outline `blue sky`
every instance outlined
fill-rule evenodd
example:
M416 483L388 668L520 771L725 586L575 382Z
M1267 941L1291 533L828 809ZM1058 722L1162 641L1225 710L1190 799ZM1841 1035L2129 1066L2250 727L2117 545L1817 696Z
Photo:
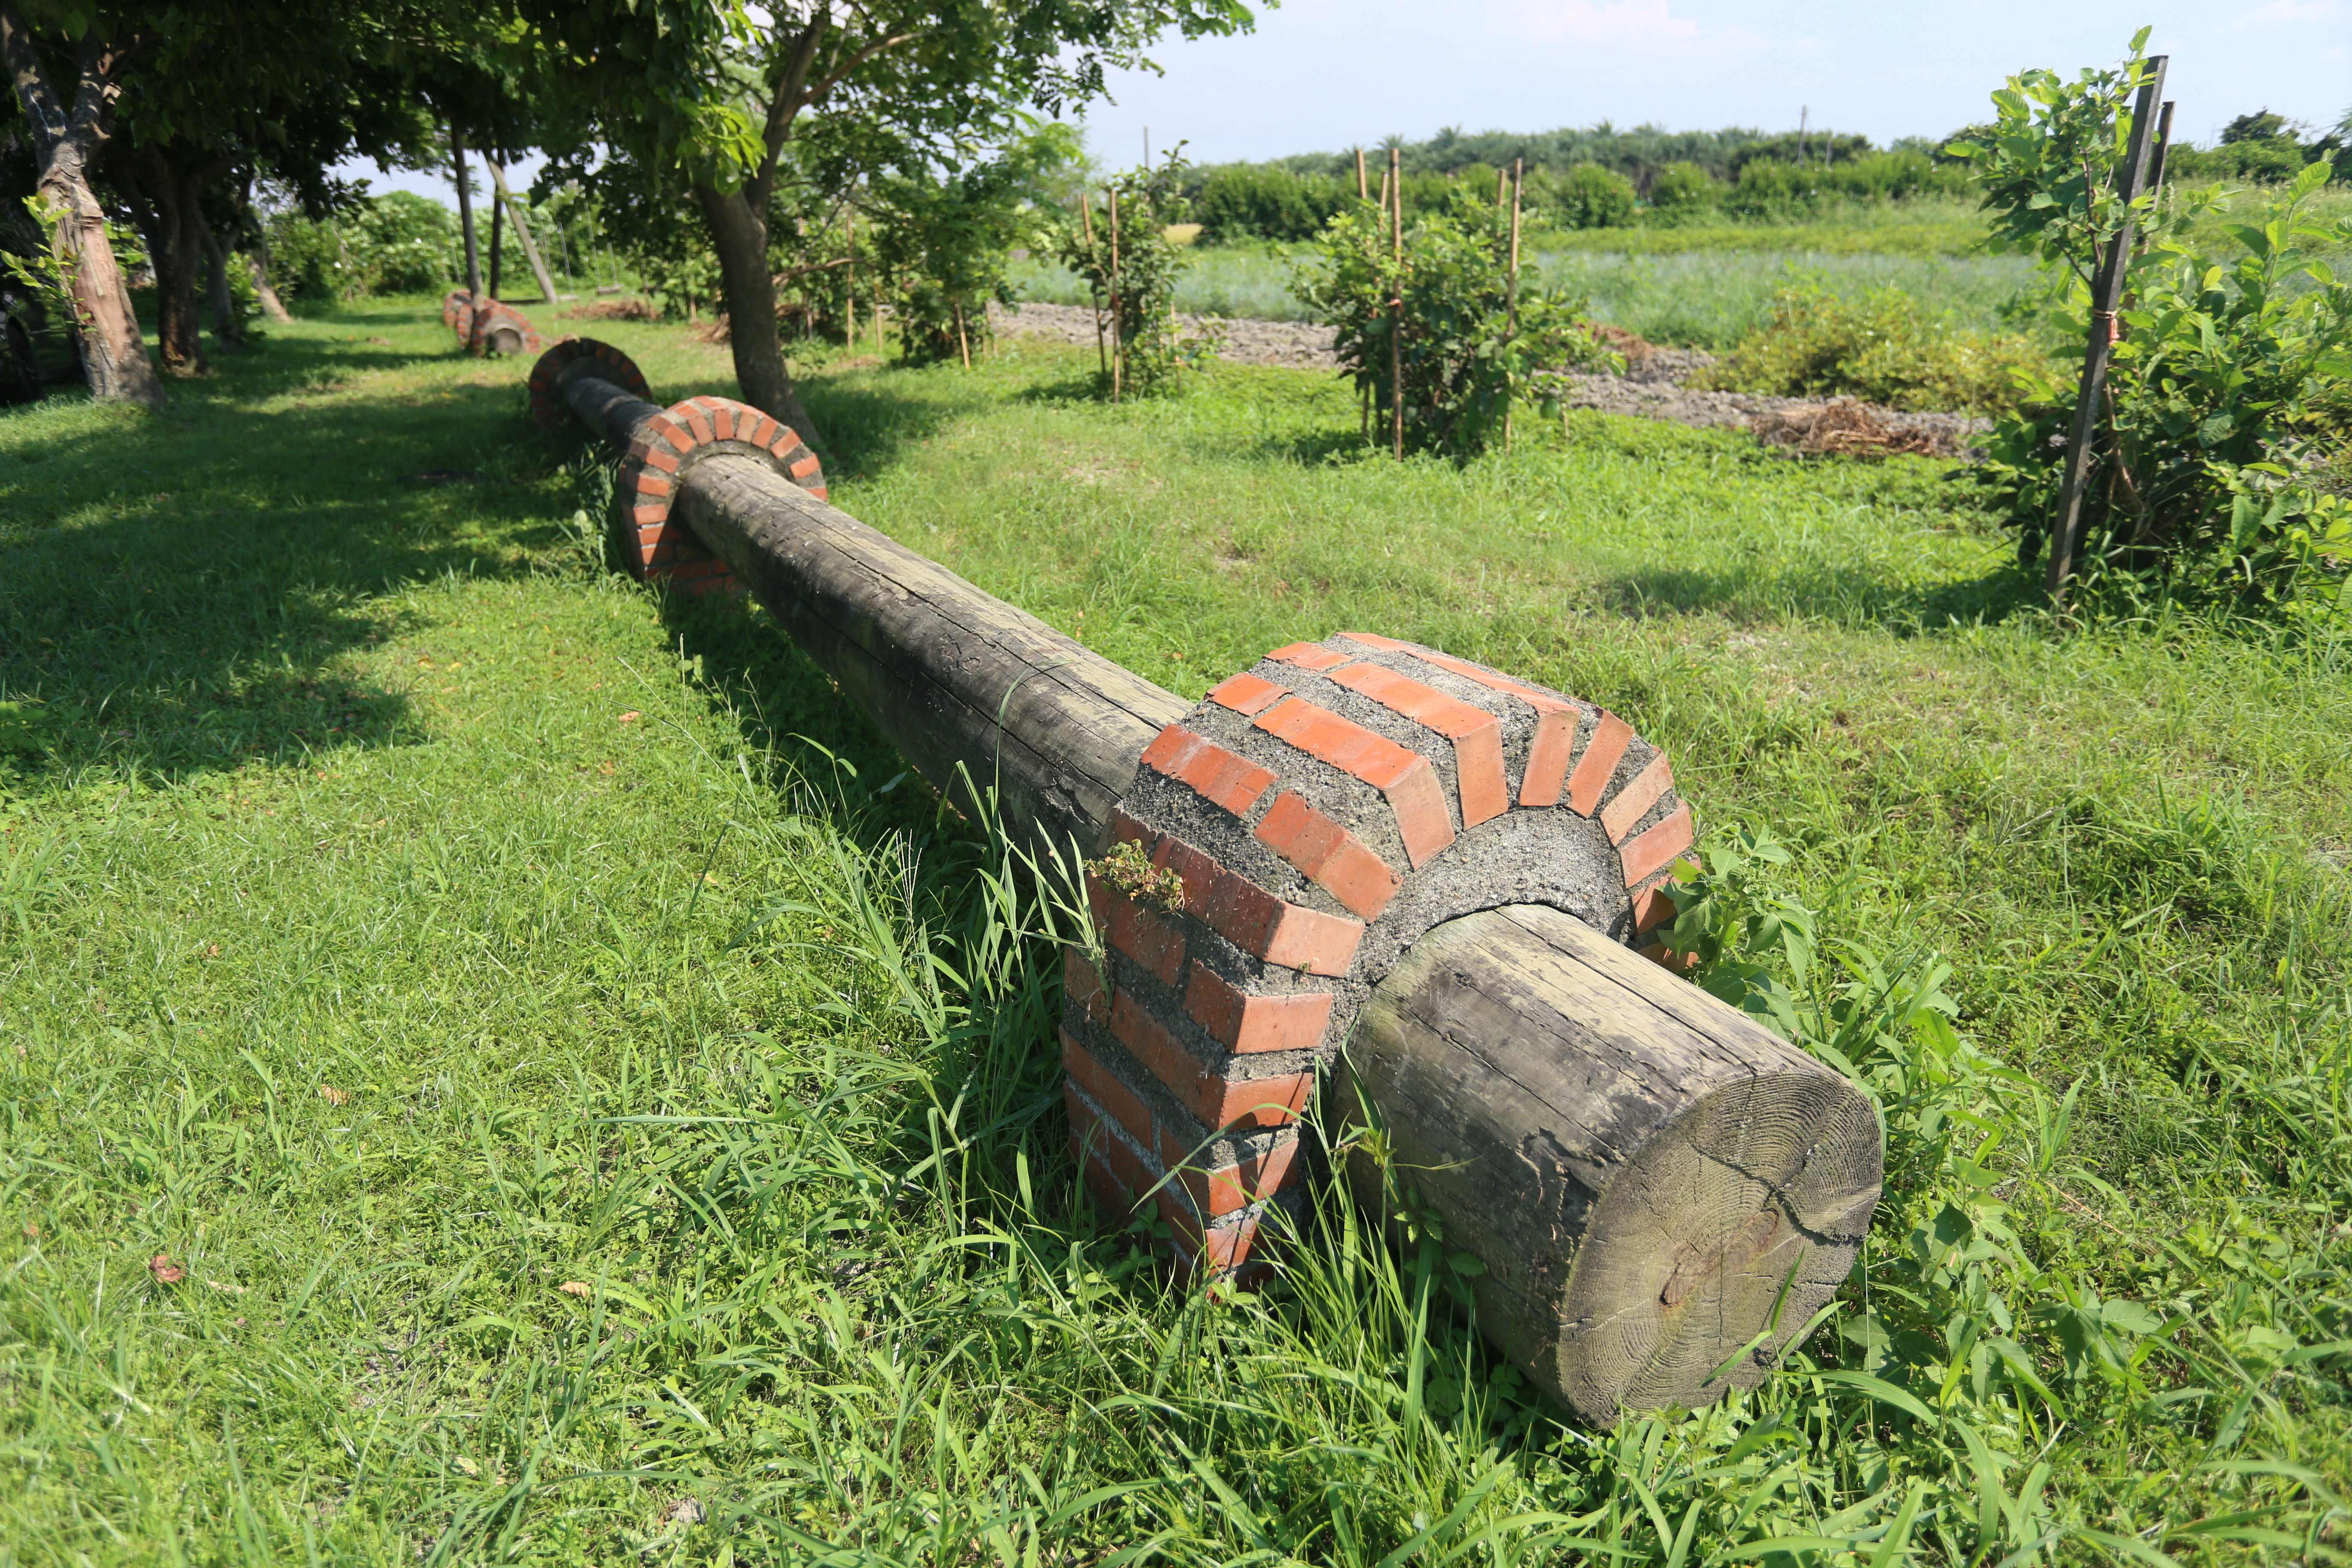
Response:
M1939 134L1987 115L1987 96L2008 74L2033 64L2072 68L2115 60L2139 25L2154 25L2150 49L2171 55L2168 95L2178 101L2177 133L2207 142L2231 116L2263 107L2315 124L2332 124L2352 107L2352 0L2210 0L2205 4L2124 5L2103 0L1979 0L1937 5L1825 0L1295 0L1261 13L1254 34L1165 46L1153 51L1165 74L1123 73L1085 118L1089 146L1108 163L1136 163L1148 128L1155 153L1181 138L1196 161L1259 158L1374 142L1391 132L1419 139L1444 126L1531 131L1603 121L1706 130L1737 124L1793 130L1800 119L1885 142L1904 134ZM447 180L358 167L376 182L451 199Z

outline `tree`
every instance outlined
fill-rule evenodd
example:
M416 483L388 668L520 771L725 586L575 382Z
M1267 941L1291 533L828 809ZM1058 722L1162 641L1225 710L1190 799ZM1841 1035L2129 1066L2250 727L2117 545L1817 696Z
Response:
M43 48L14 5L0 5L0 47L35 142L40 198L53 223L53 253L76 313L85 376L93 398L162 407L164 392L146 354L121 267L107 236L105 214L91 184L91 167L112 128L116 100L122 88L122 56L100 38L86 35L68 50ZM69 100L55 85L61 74L53 61L59 55L70 60L72 89Z
M787 146L810 127L868 126L920 145L988 137L1003 130L1024 101L1050 109L1100 94L1106 68L1143 63L1142 48L1171 27L1189 37L1246 29L1254 18L1239 0L950 0L835 5L835 0L787 0L757 8L734 0L520 0L544 112L571 118L646 168L681 178L708 229L719 261L735 369L744 397L812 440L817 436L784 367L770 258L771 213Z

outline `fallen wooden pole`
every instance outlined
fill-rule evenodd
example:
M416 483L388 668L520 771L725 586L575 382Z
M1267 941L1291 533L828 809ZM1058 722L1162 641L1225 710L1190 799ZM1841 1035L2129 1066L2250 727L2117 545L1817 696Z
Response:
M1673 912L1665 886L1693 837L1665 757L1612 713L1435 649L1361 632L1281 647L1189 705L827 504L816 459L769 416L721 398L653 405L633 364L606 346L567 340L533 370L532 406L543 426L572 417L625 451L618 525L632 568L689 591L750 590L943 793L995 787L1007 826L1082 849L1098 945L1067 951L1062 1039L1073 1147L1090 1190L1118 1213L1150 1205L1184 1262L1214 1273L1262 1268L1269 1234L1316 1246L1301 1200L1316 1149L1339 1155L1368 1207L1404 1199L1443 1218L1447 1247L1482 1260L1471 1285L1487 1336L1584 1418L1606 1426L1626 1410L1700 1402L1759 1381L1845 1279L1879 1194L1882 1142L1874 1108L1850 1082L1635 952ZM1318 1145L1307 1142L1314 1086L1336 1070Z

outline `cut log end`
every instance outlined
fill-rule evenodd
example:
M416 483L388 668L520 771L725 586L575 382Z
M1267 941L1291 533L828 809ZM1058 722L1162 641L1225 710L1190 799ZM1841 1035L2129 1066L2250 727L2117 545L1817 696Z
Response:
M1343 1107L1380 1106L1397 1174L1447 1222L1449 1246L1466 1247L1489 1263L1475 1284L1482 1329L1587 1421L1605 1427L1626 1411L1702 1403L1759 1380L1844 1280L1880 1193L1883 1143L1874 1107L1851 1084L1738 1012L1554 909L1515 905L1452 921L1428 932L1377 990L1349 1047ZM1378 1174L1357 1159L1349 1166L1360 1196L1377 1203Z

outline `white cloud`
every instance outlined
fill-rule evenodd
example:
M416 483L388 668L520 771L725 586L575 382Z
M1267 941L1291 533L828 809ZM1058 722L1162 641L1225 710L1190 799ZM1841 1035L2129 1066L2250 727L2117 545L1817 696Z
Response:
M2341 0L2268 0L2265 4L2240 18L2233 26L2236 29L2330 20L2345 14Z

